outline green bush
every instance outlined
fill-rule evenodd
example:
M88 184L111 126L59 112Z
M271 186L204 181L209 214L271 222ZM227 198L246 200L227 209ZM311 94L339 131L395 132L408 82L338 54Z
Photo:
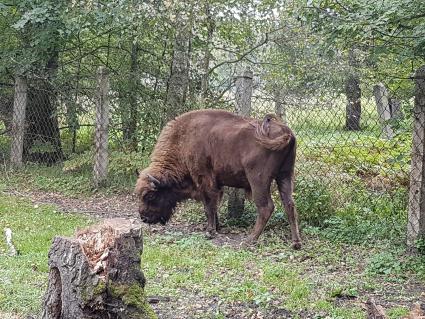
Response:
M75 143L75 152L80 153L85 152L89 150L93 147L94 133L94 127L88 126L84 126L78 127L77 125L77 131ZM63 146L63 150L65 154L71 154L72 147L73 141L73 134L72 130L66 129L61 130L61 141Z
M332 202L332 196L330 190L324 182L318 179L301 178L303 177L297 179L296 184L296 190L295 197L296 205L301 221L313 226L323 226L328 218L332 216L335 212Z
M340 168L343 172L367 178L376 176L383 177L388 177L387 181L392 185L385 186L393 186L402 183L406 183L410 169L411 135L409 131L401 131L391 140L382 139L375 136L360 135L356 136L350 136L346 135L336 136L329 139L323 139L320 143L316 142L316 147L306 147L301 150L305 156L311 160L322 161L335 168Z
M325 237L330 240L351 243L365 243L383 240L400 241L404 240L406 220L407 200L407 189L399 188L392 191L378 192L370 190L360 178L345 181L334 179L331 183L323 177L311 178L297 177L295 199L301 222L305 225L304 229L308 232Z
M149 159L144 154L137 152L131 152L111 151L109 154L109 162L108 169L111 176L122 176L126 177L135 175L137 171L145 167L149 164ZM63 163L63 172L85 172L93 170L94 155L92 151L88 151L81 154L75 154Z

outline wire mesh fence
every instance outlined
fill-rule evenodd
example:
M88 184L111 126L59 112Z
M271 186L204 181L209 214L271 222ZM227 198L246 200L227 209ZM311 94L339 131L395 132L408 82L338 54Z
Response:
M312 225L341 222L337 215L345 215L349 223L355 223L366 217L384 222L380 230L370 236L393 233L395 237L405 233L411 246L424 234L424 191L423 181L425 88L420 68L415 79L382 80L373 78L360 81L354 77L348 77L343 88L322 90L318 95L311 89L305 92L282 87L255 70L240 71L240 76L227 79L225 92L214 100L188 93L187 102L172 113L182 113L189 110L207 107L223 108L259 118L268 113L277 113L294 131L298 139L296 197L311 196L314 200L299 204L303 219ZM108 163L114 152L122 152L129 161L126 165L130 168L132 159L140 154L146 158L150 152L161 129L170 117L166 95L144 91L146 86L154 87L165 84L146 82L131 89L120 87L120 79L138 75L131 73L123 75L101 67L98 72L71 85L69 81L58 84L50 80L15 77L15 83L3 84L0 88L0 147L2 160L16 166L29 162L48 164L64 163L64 172L74 169L75 159L87 158L92 170L93 183L96 187L108 182ZM338 210L335 218L323 218ZM368 203L360 207L354 207L359 202Z

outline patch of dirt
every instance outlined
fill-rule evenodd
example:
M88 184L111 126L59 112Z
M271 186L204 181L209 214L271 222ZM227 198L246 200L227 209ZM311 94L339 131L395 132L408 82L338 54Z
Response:
M58 207L61 212L68 213L78 213L90 216L96 218L112 218L116 217L127 218L139 218L137 200L135 196L128 194L116 194L112 195L96 194L90 197L71 197L59 193L30 190L10 190L3 192L6 194L28 199L35 205L46 204L52 204ZM146 231L153 233L179 232L183 234L199 234L203 235L205 232L206 222L195 223L191 223L179 218L179 211L177 211L174 216L166 226L158 225L144 225ZM218 246L225 246L238 247L246 235L246 232L227 228L223 228L217 236L211 241ZM185 209L181 207L177 209Z
M224 303L217 297L209 298L203 297L190 291L186 291L180 294L186 296L183 298L172 298L167 302L162 302L152 305L159 318L187 319L216 318L220 315L225 318L240 319L268 319L305 318L313 318L312 315L306 312L295 314L285 309L281 308L272 301L267 309L261 309L255 303L239 302Z
M416 302L420 301L421 303L425 303L425 289L424 284L413 280L410 280L403 284L405 285L400 285L400 283L382 282L382 288L367 295L374 298L377 304L381 305L386 309L393 307L400 306L404 306L409 308Z
M98 218L123 217L136 218L138 217L137 208L137 201L135 197L129 194L113 195L96 194L90 197L72 197L57 193L51 192L46 192L30 190L10 190L3 192L7 194L28 199L34 204L53 204L59 207L62 212L69 213L80 213L92 216Z

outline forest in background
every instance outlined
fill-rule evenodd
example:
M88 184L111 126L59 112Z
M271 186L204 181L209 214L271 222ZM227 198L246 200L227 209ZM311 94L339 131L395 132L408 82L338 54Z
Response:
M21 74L27 78L30 87L28 111L29 125L24 154L41 147L54 161L88 149L87 133L93 124L96 71L99 66L105 66L110 70L112 103L111 122L113 147L120 150L150 152L160 128L176 115L192 109L207 108L234 108L234 79L248 67L254 72L256 96L271 102L271 111L276 102L300 111L310 106L333 108L343 95L353 99L370 98L373 85L381 81L404 102L413 97L413 83L407 80L424 61L424 7L420 0L415 1L401 0L373 2L363 0L345 1L212 1L61 1L25 0L21 1L5 1L0 4L0 94L0 122L6 132L10 125L14 78ZM359 130L361 117L355 117L359 107L355 102L351 110L347 109L347 122L341 124L351 130ZM253 113L262 113L254 101Z

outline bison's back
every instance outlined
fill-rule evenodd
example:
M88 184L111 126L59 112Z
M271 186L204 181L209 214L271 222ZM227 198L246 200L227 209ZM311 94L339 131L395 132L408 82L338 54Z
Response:
M255 123L253 119L242 117L226 111L218 110L201 110L187 113L177 118L175 123L181 128L180 139L182 149L197 153L200 151L209 149L211 156L217 156L221 154L233 154L237 151L240 153L251 148L257 146L254 138L255 128Z
M245 188L249 188L249 182L247 176L248 171L257 171L265 176L276 174L285 154L281 151L272 151L266 148L257 141L255 133L261 122L250 118L245 118L223 110L200 110L186 113L169 122L162 132L152 155L152 162L162 162L167 166L171 164L182 173L189 175L196 184L210 184L215 184ZM282 135L286 127L273 123L270 127L270 137Z

